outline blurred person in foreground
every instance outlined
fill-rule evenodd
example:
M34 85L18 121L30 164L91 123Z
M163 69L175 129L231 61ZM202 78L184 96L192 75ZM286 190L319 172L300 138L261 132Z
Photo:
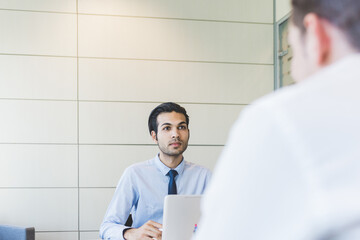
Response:
M259 100L243 111L231 131L227 144L216 167L212 181L204 197L202 207L202 217L195 240L227 239L258 240L296 240L300 239L323 240L360 240L360 41L360 0L292 0L292 15L289 40L294 52L292 63L292 76L299 84L282 89Z

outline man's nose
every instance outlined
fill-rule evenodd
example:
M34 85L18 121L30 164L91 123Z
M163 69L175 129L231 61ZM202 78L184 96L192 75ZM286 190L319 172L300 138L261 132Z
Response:
M174 130L173 128L172 134L172 138L178 138L179 136L179 132L177 128L175 128Z

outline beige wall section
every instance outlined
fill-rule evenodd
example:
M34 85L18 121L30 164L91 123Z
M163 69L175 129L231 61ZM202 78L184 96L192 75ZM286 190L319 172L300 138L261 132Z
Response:
M195 62L154 61L109 59L80 59L79 64L79 96L80 100L132 101L149 101L160 102L170 100L178 102L213 103L246 104L267 93L273 86L273 79L272 75L273 69L273 65L229 64L207 63ZM175 88L182 91L174 91ZM175 84L169 84L170 81Z
M79 13L114 15L133 16L165 18L194 19L216 20L229 21L250 22L263 23L272 23L273 19L272 13L273 5L272 1L256 0L249 1L241 0L212 1L204 0L199 0L195 1L191 0L174 1L160 0L145 1L141 0L126 1L108 0L79 0Z
M37 99L56 99L77 100L77 71L76 58L43 57L33 56L0 55L0 86L5 86L0 88L0 96L3 98L14 98Z
M76 102L62 101L45 101L23 100L0 100L0 112L4 113L0 119L0 143L77 143L77 107Z
M0 91L0 155L0 215L1 223L36 227L36 240L82 240L97 239L97 231L121 174L128 165L154 157L158 150L150 139L147 128L147 117L151 110L161 102L170 101L178 102L188 110L190 117L190 146L184 155L186 159L213 169L225 143L231 126L241 110L254 100L273 90L273 2L266 0L183 1L145 0L125 1L111 0L35 0L30 2L25 0L0 1Z
M116 188L96 188L86 189L80 189L80 230L85 231L93 230L99 228L99 227L107 209L108 205L110 202L113 194Z
M125 168L129 166L129 164L134 164L151 158L156 155L158 150L156 146L143 146L103 145L82 145L79 150L80 168L79 177L80 175L80 187L116 187L117 184Z
M210 22L202 21L144 18L135 18L107 16L79 15L79 55L82 57L96 57L117 58L174 60L249 63L273 64L272 37L273 28L272 25L256 24L245 24L222 22Z
M276 0L276 21L278 21L291 12L291 0Z
M134 146L112 145L82 145L80 148L80 166L79 164L80 187L116 187L117 184L125 168L129 166L129 163L133 164L153 158L158 152L158 147L149 145L147 146L140 146L132 145ZM184 154L185 160L205 166L211 169L214 167L223 147L221 146L189 146Z
M98 235L99 237L99 233L94 231L89 232L83 231L80 234L80 240L97 240L99 239Z
M8 189L0 188L0 196L2 207L0 212L0 216L2 223L24 226L28 226L30 224L35 227L37 231L72 231L77 230L78 218L78 195L76 189L60 189L52 188L38 189L30 188L26 189L10 188Z
M23 0L0 0L0 8L3 9L12 9L25 10L44 11L61 12L76 13L76 1L74 0L33 0L29 1Z
M77 187L78 169L77 157L78 157L76 145L50 145L28 144L0 144L0 187L18 187Z
M0 30L1 34L0 43L0 53L19 54L50 55L69 56L76 56L76 41L77 37L76 30L76 14L57 14L42 12L4 11L6 10L0 10Z
M79 107L80 109L80 120L79 127L80 143L85 144L92 144L96 143L107 144L151 144L153 143L149 135L147 125L147 119L152 109L156 107L159 103L134 103L112 102L81 102ZM245 106L239 105L211 105L189 104L182 104L187 110L191 119L189 127L191 132L189 143L194 144L223 145L227 138L227 133L232 124L236 119L240 111ZM211 134L209 134L209 128L211 128Z
M36 240L77 240L79 239L78 236L79 235L77 231L73 231L75 232L36 232L35 237ZM86 240L95 239L99 239L94 237L95 238L86 238Z

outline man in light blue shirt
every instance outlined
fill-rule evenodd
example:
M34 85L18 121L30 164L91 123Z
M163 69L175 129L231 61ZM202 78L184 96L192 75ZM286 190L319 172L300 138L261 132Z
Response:
M169 102L158 106L150 113L148 124L150 133L154 142L158 145L160 152L154 158L144 162L132 165L126 169L117 186L115 193L106 213L100 228L100 236L102 239L121 240L161 239L161 231L162 225L164 197L169 194L180 194L195 195L202 194L209 182L211 174L209 170L203 167L185 161L182 154L187 148L189 137L189 128L188 130L189 118L185 109L177 104ZM132 214L133 219L133 223L131 228L124 226L130 213Z

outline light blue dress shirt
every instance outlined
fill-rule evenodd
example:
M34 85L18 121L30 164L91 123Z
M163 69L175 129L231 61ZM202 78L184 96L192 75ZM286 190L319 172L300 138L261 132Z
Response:
M115 193L106 213L100 228L100 236L102 239L123 240L123 229L129 228L124 225L130 213L132 213L133 223L132 227L136 228L140 227L149 220L152 220L162 224L163 218L163 212L164 198L168 193L169 176L165 176L171 169L162 163L158 156L150 160L130 166L124 172L117 186ZM203 194L206 187L210 181L211 173L209 169L187 162L184 159L175 169L178 173L175 179L177 187L177 191L179 195L198 195Z

